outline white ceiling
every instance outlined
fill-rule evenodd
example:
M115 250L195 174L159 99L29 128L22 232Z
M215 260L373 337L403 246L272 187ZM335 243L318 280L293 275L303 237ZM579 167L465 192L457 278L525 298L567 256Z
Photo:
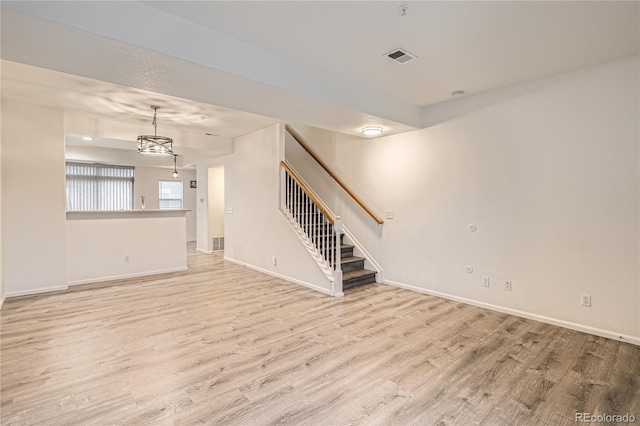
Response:
M414 2L382 1L222 2L164 1L146 3L189 21L351 82L357 82L413 105L425 106L448 100L454 90L477 93L565 72L638 53L638 2L581 1L432 1ZM402 66L391 61L383 55L398 47L402 47L420 58ZM401 16L398 7L403 4L409 5L407 16Z
M39 103L58 102L58 107L120 117L137 115L141 121L150 120L149 104L161 104L161 121L231 138L278 121L298 122L356 135L363 125L383 125L386 135L427 126L424 114L436 107L456 102L449 97L453 90L464 90L467 97L519 83L538 79L639 53L639 2L516 2L409 2L408 16L400 16L397 9L403 2L370 1L276 2L171 1L155 2L2 2L2 58L72 75L47 75L43 70L27 70L2 62L3 98L27 97ZM420 58L400 66L382 55L401 46Z

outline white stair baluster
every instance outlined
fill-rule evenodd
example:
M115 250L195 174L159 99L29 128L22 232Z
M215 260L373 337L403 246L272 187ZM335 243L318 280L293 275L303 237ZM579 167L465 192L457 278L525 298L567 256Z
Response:
M334 230L335 232L335 259L334 282L334 291L333 295L343 292L342 285L342 279L341 256L341 246L340 242L342 230L342 221L341 217L337 216L335 220Z

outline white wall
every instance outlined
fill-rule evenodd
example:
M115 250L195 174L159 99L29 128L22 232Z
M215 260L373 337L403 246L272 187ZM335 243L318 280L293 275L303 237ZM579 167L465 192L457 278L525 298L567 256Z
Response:
M225 182L224 175L224 166L217 167L208 169L208 236L209 244L211 244L213 237L224 237L224 220L225 216L224 193Z
M280 171L279 162L284 149L283 126L275 125L236 139L234 147L234 154L226 158L225 167L225 208L232 209L233 213L227 213L225 220L225 258L276 275L326 291L329 291L329 283L289 226L279 209ZM277 256L277 266L272 265L271 256Z
M291 135L285 134L285 159L305 180L317 195L323 200L325 204L331 208L335 207L339 194L342 190L336 185L334 180L329 175L304 149ZM297 124L292 126L317 156L323 160L326 164L332 165L332 169L335 173L335 142L336 136L335 132L310 127L303 125Z
M65 185L63 116L60 111L17 103L2 101L2 234L4 246L4 264L5 292L7 296L19 295L66 288L65 211L66 207Z
M2 133L1 129L2 121L2 104L0 101L0 310L3 305L5 300L4 277L4 249L3 251L4 240L2 230ZM1 66L0 68L0 75L1 73Z
M146 167L136 167L135 171L134 190L134 209L139 209L141 206L141 196L145 195L145 207L148 209L159 209L159 180L173 180L172 175L173 169ZM197 207L196 202L196 189L190 187L190 180L196 180L196 170L179 170L179 180L183 182L183 208L189 210L186 217L187 235L187 241L195 241L197 236L196 225L196 211Z
M186 237L186 226L184 212L171 211L150 212L86 213L69 213L66 227L68 266L68 285L80 284L184 270L187 270Z
M336 134L334 156L327 159L359 194L373 201L380 214L392 209L395 218L378 227L341 201L333 208L384 267L386 282L613 337L619 337L640 343L639 210L639 76L638 56L590 68L523 87L514 87L511 96L424 130L376 139L365 139ZM582 293L592 296L592 308L579 306ZM513 291L504 291L504 280L513 280ZM482 287L482 276L491 278L490 288ZM474 273L465 273L465 265L473 265ZM469 232L469 223L477 226L477 232Z

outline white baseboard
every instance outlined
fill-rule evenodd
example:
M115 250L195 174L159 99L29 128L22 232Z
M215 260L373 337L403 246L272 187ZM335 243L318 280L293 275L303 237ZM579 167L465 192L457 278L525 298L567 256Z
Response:
M199 252L206 254L211 254L214 252L206 250L200 248L196 248L196 251Z
M6 299L5 295L4 297L3 295L0 300L0 309L1 309Z
M248 264L226 257L224 257L224 260L243 266L262 273L282 279L286 281L292 282L325 294L331 295L330 289L325 288L309 283L280 274L255 266ZM335 297L339 297L343 295L342 292Z
M7 298L14 297L32 295L51 292L67 290L69 286L65 285L60 286L55 286L36 289L21 291L11 292L7 292L6 295Z
M535 314L478 301L422 288L397 282L387 280L383 283L393 286L433 296L455 301L491 310L533 320L598 336L629 343L640 346L640 337L635 337L597 328Z
M188 270L188 267L184 267L172 268L168 269L151 271L140 273L125 274L121 275L113 276L100 277L88 279L71 281L67 283L70 286L74 286L78 285L109 281L140 277L154 275L177 272Z

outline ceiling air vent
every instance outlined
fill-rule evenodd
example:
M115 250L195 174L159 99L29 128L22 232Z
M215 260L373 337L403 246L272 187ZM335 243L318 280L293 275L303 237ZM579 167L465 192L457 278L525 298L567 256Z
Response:
M404 64L418 58L412 54L401 48L398 48L393 50L385 55L392 60L400 64Z

